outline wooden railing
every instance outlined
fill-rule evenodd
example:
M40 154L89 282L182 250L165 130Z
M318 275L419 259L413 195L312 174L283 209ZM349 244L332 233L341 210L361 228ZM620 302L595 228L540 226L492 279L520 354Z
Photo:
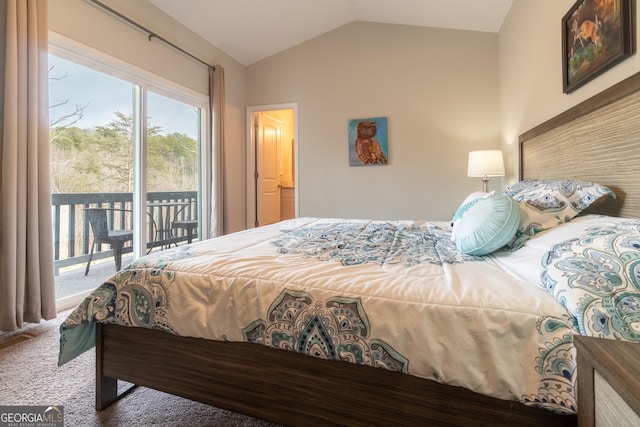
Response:
M60 268L88 262L93 235L84 210L89 207L103 207L109 209L109 223L113 229L132 229L132 193L69 193L69 194L52 194L52 208L55 274L59 273ZM167 226L173 219L188 220L197 220L198 214L197 191L175 191L171 192L147 192L148 204L145 223L148 249L161 248L187 241L187 236L183 230L177 229L170 232L166 230ZM92 259L98 259L113 256L109 245L97 245ZM124 249L124 253L133 252L130 243ZM157 207L157 203L163 203L167 206Z

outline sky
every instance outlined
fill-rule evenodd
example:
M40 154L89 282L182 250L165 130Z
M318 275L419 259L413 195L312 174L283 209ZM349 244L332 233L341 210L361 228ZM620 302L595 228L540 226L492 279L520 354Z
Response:
M77 106L86 106L83 118L73 125L80 128L90 128L100 125L105 125L116 118L114 112L118 111L127 114L132 114L133 84L58 57L49 55L49 88L50 122L65 114L73 113ZM197 116L193 107L157 94L149 92L147 114L150 126L161 126L161 134L183 133L197 140ZM67 101L63 106L56 105Z

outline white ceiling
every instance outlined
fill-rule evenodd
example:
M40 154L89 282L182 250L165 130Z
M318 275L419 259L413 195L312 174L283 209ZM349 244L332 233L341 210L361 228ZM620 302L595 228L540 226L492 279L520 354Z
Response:
M178 0L147 0L151 3L244 65L248 65L353 21L362 21L490 32L498 32L514 0Z

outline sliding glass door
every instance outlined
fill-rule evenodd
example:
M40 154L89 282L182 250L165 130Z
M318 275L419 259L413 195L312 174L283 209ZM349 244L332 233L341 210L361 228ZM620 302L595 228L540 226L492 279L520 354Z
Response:
M161 95L150 90L146 97L147 102L146 185L148 214L153 227L151 234L153 247L166 248L185 240L190 241L197 238L198 220L199 147L201 115L201 109L169 97Z
M199 157L203 124L202 99L193 99L179 91L108 66L104 61L96 62L54 47L49 61L52 210L56 279L56 296L60 306L74 305L77 299L115 273L118 265L124 266L141 255L198 239L199 223ZM117 230L121 241L112 241L108 235L100 237L100 231L91 220L94 213L99 214L97 221L106 221L108 230Z

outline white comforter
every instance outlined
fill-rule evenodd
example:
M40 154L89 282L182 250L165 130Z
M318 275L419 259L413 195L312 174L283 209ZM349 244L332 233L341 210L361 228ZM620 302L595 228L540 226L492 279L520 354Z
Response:
M93 345L94 321L163 329L175 334L216 340L249 341L326 358L340 359L404 372L503 399L514 400L564 413L576 412L575 379L574 319L539 283L540 256L546 251L530 249L478 258L459 254L450 240L449 224L418 221L382 221L300 218L148 255L116 274L90 295L61 326L61 365Z

